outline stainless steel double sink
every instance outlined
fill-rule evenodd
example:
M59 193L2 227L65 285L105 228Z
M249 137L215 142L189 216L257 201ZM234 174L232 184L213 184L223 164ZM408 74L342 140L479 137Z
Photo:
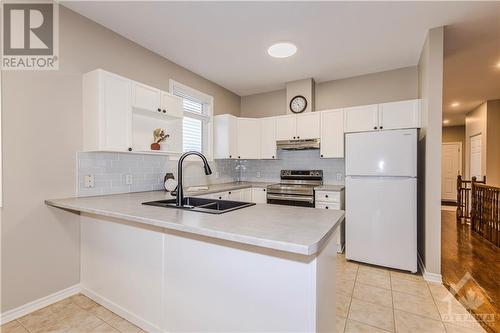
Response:
M191 197L185 197L181 206L176 206L176 199L171 199L145 202L141 204L146 205L168 208L182 209L187 210L205 213L216 214L220 214L239 209L255 205L255 203L244 202L224 200L211 199L207 198Z

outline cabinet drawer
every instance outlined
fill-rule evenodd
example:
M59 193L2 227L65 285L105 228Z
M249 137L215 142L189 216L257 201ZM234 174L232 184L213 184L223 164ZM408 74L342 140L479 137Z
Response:
M315 207L315 208L322 209L330 209L339 210L341 209L340 204L341 203L332 203L320 202L316 202Z
M320 191L316 191L315 194L315 200L318 202L327 202L327 203L331 202L340 203L340 192L332 192Z

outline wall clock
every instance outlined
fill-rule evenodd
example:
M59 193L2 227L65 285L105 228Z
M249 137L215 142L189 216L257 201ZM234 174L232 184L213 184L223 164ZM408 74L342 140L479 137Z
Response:
M307 101L305 97L300 95L297 95L291 99L290 104L289 106L291 111L294 113L301 113L306 109L307 105Z

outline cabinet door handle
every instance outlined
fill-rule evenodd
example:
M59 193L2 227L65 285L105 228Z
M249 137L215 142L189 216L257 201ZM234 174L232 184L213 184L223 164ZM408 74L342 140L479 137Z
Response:
M232 158L232 155L229 155L229 158Z
M276 156L272 156L272 159L276 158L274 157Z
M218 198L219 200L223 198L221 197L220 195Z
M238 156L238 160L239 159L242 157Z
M325 206L325 209L329 209L329 207L327 206Z
M160 112L161 112L161 108L158 108L157 111Z
M266 190L267 189L263 189L264 193Z
M132 148L130 147L129 146L128 151L132 151Z
M380 126L380 129L383 129L383 126Z
M330 196L326 195L325 194L325 198L328 198Z
M230 191L227 193L231 194L233 192Z
M300 139L300 136L297 136L297 139Z
M323 157L323 154L321 154L320 157Z
M295 135L293 138L294 139L296 139Z
M379 127L375 126L374 129L377 129Z
M166 110L161 111L164 113L166 113Z

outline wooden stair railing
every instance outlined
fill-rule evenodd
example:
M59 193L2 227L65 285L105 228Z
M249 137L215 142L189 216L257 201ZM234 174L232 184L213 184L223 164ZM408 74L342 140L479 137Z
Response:
M478 182L472 182L472 198L471 221L471 229L498 247L500 247L500 188L476 183Z
M462 221L462 219L466 221L471 221L471 196L472 182L486 184L486 177L485 175L481 181L477 181L476 177L472 177L472 180L463 180L461 175L457 175L457 208L456 213L457 221Z

